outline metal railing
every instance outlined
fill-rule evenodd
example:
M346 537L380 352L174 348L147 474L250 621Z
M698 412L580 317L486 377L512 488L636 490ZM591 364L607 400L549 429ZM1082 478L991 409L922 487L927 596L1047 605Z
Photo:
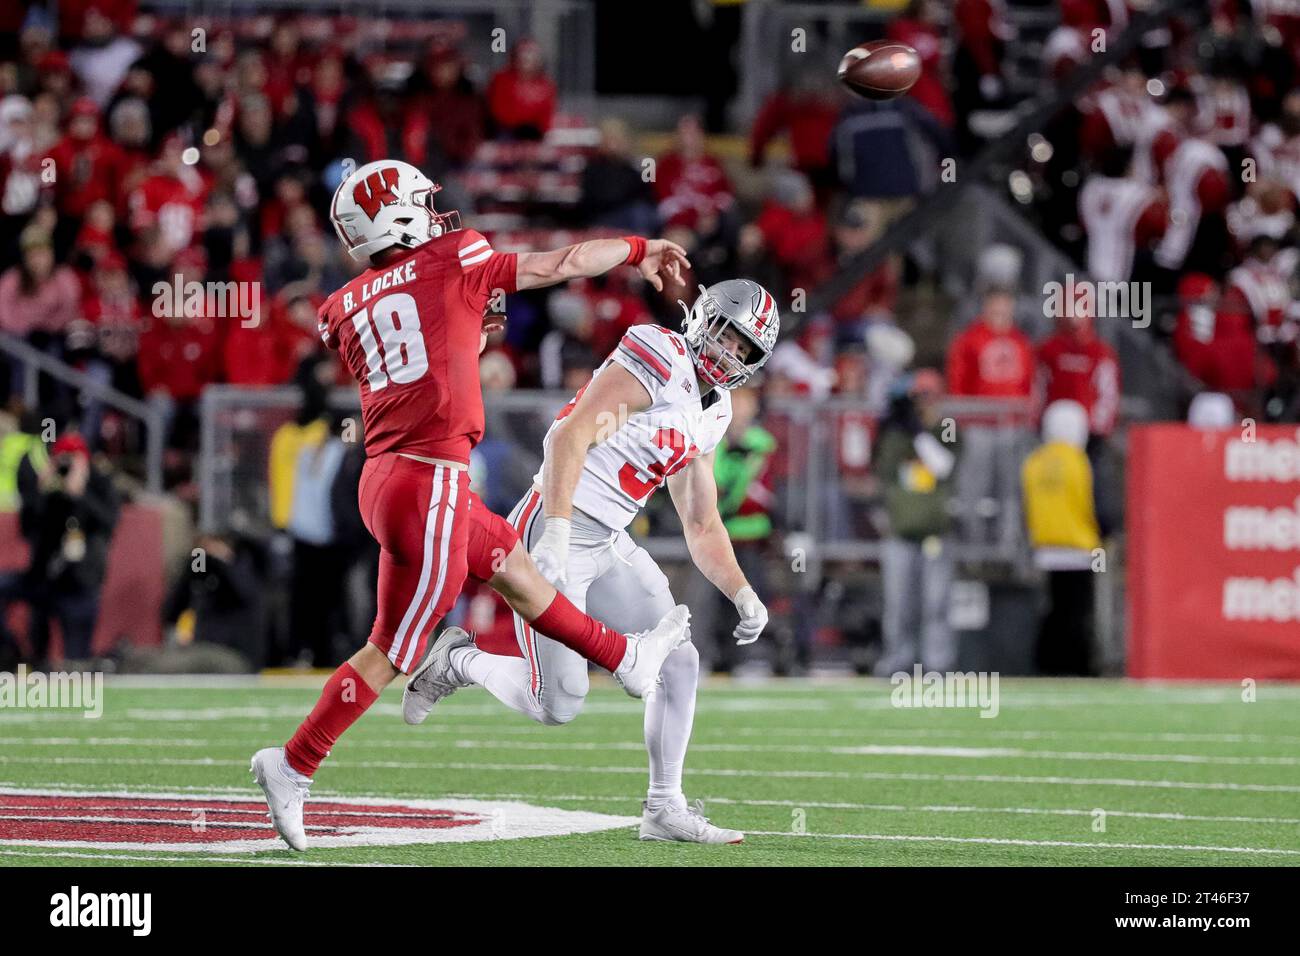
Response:
M140 422L145 431L144 473L148 490L152 493L161 493L163 489L163 456L166 422L165 413L146 402L128 395L7 333L0 333L0 351L24 366L23 387L23 402L30 409L39 409L40 375L45 375L76 391L81 397L96 400Z
M843 398L818 401L776 397L767 406L762 423L778 437L773 469L774 509L785 534L800 543L810 561L876 561L881 544L875 518L881 503L868 476L877 420L862 401ZM296 416L300 395L294 386L257 390L219 384L206 389L200 404L200 525L210 531L236 530L255 533L269 531L271 447L276 430ZM486 394L487 436L481 448L494 464L476 477L489 504L508 509L525 492L541 462L542 439L556 412L570 397L562 392L518 391ZM1032 444L1031 408L1025 401L949 397L941 411L958 423L958 441L967 422L978 422L992 428L1015 432L1020 446ZM655 496L647 509L648 527L644 536L649 550L664 557L685 556L680 527L666 496ZM964 559L1013 564L1025 557L1021 536L1004 534L983 543L959 544L957 554ZM994 500L952 502L956 520L979 509L989 517L1018 513L1019 487L1010 487ZM339 388L331 396L331 406L344 413L359 409L356 390Z

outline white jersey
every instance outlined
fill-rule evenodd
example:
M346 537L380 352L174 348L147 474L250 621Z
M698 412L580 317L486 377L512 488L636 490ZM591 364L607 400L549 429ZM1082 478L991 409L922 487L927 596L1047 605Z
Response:
M613 530L622 530L632 521L657 488L696 457L712 452L721 440L733 416L729 391L716 389L702 402L694 364L681 334L652 324L632 327L592 377L598 376L613 362L630 372L645 388L651 399L650 407L609 425L618 429L611 434L601 433L599 443L589 450L572 505ZM544 441L544 450L549 450L550 438L559 422L569 414L585 390L585 385L557 416ZM540 470L533 480L540 489L542 478Z

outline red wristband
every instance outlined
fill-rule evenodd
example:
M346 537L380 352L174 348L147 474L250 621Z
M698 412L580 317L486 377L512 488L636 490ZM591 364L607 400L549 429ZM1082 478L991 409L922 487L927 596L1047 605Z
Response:
M630 265L639 265L645 257L647 249L647 240L638 236L625 236L621 238L630 245L630 253L623 264Z

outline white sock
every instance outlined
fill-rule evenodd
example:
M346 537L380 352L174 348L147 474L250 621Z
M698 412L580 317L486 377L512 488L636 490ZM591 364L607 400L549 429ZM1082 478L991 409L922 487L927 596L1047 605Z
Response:
M543 721L543 712L540 703L531 691L531 673L528 663L521 658L490 654L472 647L458 647L451 652L450 659L453 669L463 678L481 686L509 708L538 722Z
M665 661L661 673L662 685L645 708L644 731L650 766L650 780L647 796L648 807L654 811L669 803L685 806L682 784L684 761L692 730L699 670L699 656L693 644L687 643L672 652Z

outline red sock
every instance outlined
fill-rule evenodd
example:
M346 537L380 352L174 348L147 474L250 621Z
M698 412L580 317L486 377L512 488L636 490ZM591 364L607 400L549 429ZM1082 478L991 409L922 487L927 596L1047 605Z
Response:
M563 594L557 593L554 600L543 613L530 622L537 631L574 650L589 660L612 672L619 666L626 652L627 641L624 635L607 627L578 610Z
M336 741L377 699L378 695L349 663L344 662L334 673L324 687L317 704L285 746L286 760L293 769L309 777L313 775Z

